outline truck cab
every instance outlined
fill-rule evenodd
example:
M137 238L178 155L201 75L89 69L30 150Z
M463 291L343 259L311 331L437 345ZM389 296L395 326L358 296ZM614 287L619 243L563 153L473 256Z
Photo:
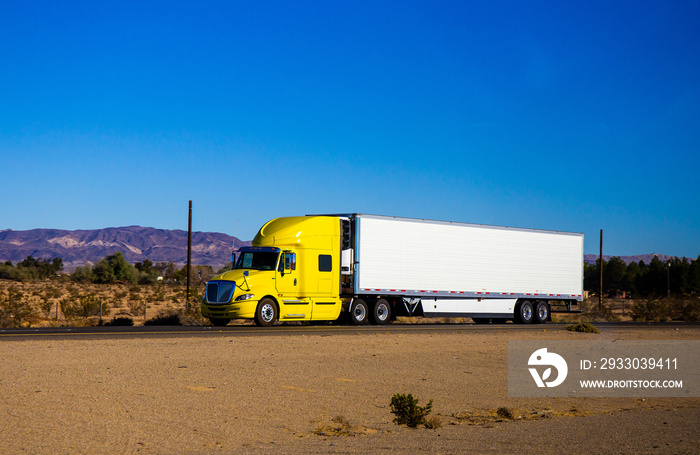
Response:
M232 270L219 275L208 282L201 306L203 316L208 318L216 326L226 325L233 319L253 319L258 326L269 326L281 321L334 320L338 318L343 304L340 294L341 221L338 217L318 216L276 218L267 223L259 230L250 247L241 248Z

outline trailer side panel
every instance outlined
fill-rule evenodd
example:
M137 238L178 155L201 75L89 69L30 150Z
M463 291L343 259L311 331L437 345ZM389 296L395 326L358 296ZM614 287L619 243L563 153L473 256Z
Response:
M582 299L583 252L583 234L501 227L364 215L356 215L355 293L384 293L426 296L476 296L509 298L521 296L548 296L554 299L562 298Z

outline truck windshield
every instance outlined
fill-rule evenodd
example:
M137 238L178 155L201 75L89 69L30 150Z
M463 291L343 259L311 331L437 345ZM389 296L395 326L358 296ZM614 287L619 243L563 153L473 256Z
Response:
M253 252L242 252L239 257L234 268L238 269L271 270L275 270L279 253L280 252L270 252L257 251Z

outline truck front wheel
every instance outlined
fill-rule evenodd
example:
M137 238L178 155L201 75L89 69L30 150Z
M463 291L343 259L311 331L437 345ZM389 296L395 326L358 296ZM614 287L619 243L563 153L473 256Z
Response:
M369 312L367 303L362 299L354 299L350 308L350 319L354 325L361 325L367 323L368 314Z
M263 298L259 303L255 315L254 320L257 326L268 327L273 325L277 322L278 318L278 311L276 303L272 299L268 298Z
M373 310L371 314L371 319L374 324L378 325L382 325L386 324L390 321L391 317L391 307L388 301L384 299L378 299L373 306Z
M514 322L524 324L528 324L532 322L534 314L533 310L533 306L531 302L526 300L518 303L515 308Z

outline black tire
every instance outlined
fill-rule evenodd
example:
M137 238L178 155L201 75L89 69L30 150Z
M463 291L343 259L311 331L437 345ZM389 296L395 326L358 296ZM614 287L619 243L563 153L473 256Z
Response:
M254 320L257 325L263 327L268 327L273 325L277 322L279 315L278 309L276 303L272 299L268 298L263 298L259 303L255 315Z
M549 318L549 305L544 301L538 301L535 307L533 319L533 323L542 324L546 323Z
M490 320L489 318L475 318L473 317L472 319L475 324L488 324Z
M231 320L232 319L222 318L209 318L210 321L213 326L219 327L223 327L227 325Z
M349 313L351 322L355 325L362 325L368 322L369 311L367 303L362 299L354 299L350 308L350 312Z
M391 305L387 300L383 299L378 299L373 306L373 310L370 315L372 323L378 325L384 325L388 323L391 319Z
M514 322L522 324L529 324L533 321L534 313L533 307L531 302L526 300L518 303L515 308Z

